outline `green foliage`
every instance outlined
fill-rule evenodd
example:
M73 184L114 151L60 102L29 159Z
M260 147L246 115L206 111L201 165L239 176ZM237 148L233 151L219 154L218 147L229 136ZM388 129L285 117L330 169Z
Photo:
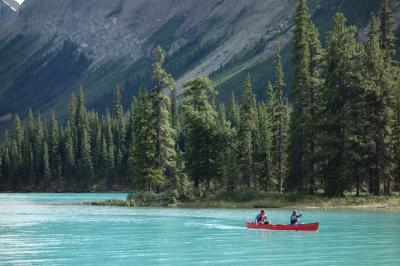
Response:
M194 187L198 190L201 182L205 182L209 187L211 179L217 178L219 174L217 160L218 162L219 148L218 115L214 107L209 101L214 97L215 89L212 81L205 77L198 77L187 82L184 87L184 101L183 105L184 129L186 140L185 152L186 156L186 170L194 182Z
M148 172L155 177L154 179L158 181L159 185L162 185L163 180L167 179L169 186L174 187L176 186L176 159L175 142L176 132L171 123L171 105L170 98L165 95L175 89L175 82L170 74L169 74L163 69L164 57L164 50L159 46L154 49L154 60L152 77L154 82L154 87L151 92L152 111L151 116L151 124L155 131L155 161L157 169Z
M257 118L255 96L252 91L250 76L250 74L244 82L243 89L240 110L240 126L238 134L239 142L239 163L242 175L241 178L242 184L246 184L250 187L254 186L256 182L255 162L254 158L255 154L255 148L257 124Z
M334 19L334 26L328 37L326 56L326 60L327 68L325 74L324 107L324 127L326 128L324 137L323 147L326 157L326 168L324 173L326 180L326 192L330 195L343 195L344 191L349 188L350 180L350 174L347 165L348 148L349 140L351 136L348 130L352 125L352 117L348 111L352 104L349 96L356 94L359 81L357 78L358 69L355 63L355 59L357 54L356 31L355 27L347 27L346 20L343 14L337 14Z
M206 204L209 199L229 204L231 200L255 205L286 206L300 197L289 192L313 194L318 193L342 197L348 193L386 195L399 188L400 176L400 93L399 70L392 57L390 13L384 0L382 7L380 28L376 19L372 18L371 29L366 43L357 42L357 28L349 26L343 14L336 15L324 49L321 47L319 34L309 15L305 0L300 0L295 19L293 50L293 75L284 74L285 51L281 51L279 38L275 45L274 61L265 61L256 66L273 70L274 76L263 94L268 95L267 102L257 102L249 74L244 80L240 103L231 93L231 104L227 109L223 103L217 107L216 98L218 94L212 81L207 77L195 77L184 84L183 103L177 101L175 82L164 66L165 57L164 50L158 46L154 49L154 61L151 69L148 61L141 68L141 73L152 73L153 82L150 90L140 89L129 110L125 111L127 93L116 87L111 112L107 111L102 115L88 109L83 87L71 96L65 121L61 123L53 112L46 120L29 110L25 123L16 114L10 136L4 131L4 139L0 147L0 189L18 191L53 191L134 190L128 201L106 203L127 206L172 206L201 196ZM290 107L284 93L288 83L285 76L291 76ZM100 78L91 82L102 82L101 74L107 75L107 69L96 70ZM255 69L255 76L265 70ZM283 198L278 193L286 192ZM138 65L127 70L138 69ZM319 200L318 196L310 198Z

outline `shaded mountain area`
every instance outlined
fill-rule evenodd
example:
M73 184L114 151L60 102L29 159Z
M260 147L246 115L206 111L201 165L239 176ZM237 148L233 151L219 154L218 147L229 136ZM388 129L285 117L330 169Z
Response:
M292 20L297 0L189 0L185 1L167 0L115 0L67 0L63 1L45 0L27 0L16 11L7 23L1 23L0 35L0 123L5 122L16 113L24 115L30 106L33 110L47 114L51 109L60 114L65 113L68 97L82 85L90 107L101 111L110 106L112 92L117 85L121 88L126 106L141 84L150 86L151 49L159 43L167 52L166 68L177 81L178 90L190 78L199 75L209 75L215 82L219 90L219 101L227 101L232 91L238 92L247 73L251 73L257 97L265 97L265 87L272 74L271 60L273 43L279 31L282 40L284 64L289 75L290 45ZM380 0L310 0L309 5L322 36L330 29L332 15L339 11L344 12L351 22L364 29L367 25L371 12L377 12ZM396 0L392 2L398 18L400 1Z

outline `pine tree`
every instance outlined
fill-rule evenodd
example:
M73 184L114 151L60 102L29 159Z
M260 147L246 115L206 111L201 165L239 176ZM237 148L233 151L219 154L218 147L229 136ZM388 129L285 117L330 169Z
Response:
M201 183L205 183L209 189L212 180L216 180L220 173L219 163L218 161L220 154L219 145L218 114L210 101L215 93L215 89L211 80L205 77L197 77L187 82L184 86L184 100L183 107L185 141L186 169L189 176L193 179L195 189L199 189Z
M384 51L384 56L386 64L391 64L394 57L396 53L395 44L394 29L394 25L393 14L390 7L389 0L381 0L382 4L381 3L380 18L380 33L379 40L381 49Z
M77 155L78 147L78 140L76 123L77 111L77 100L75 94L76 93L72 93L68 106L67 117L67 123L69 123L71 130L71 135L74 151L75 155Z
M371 29L369 35L369 39L365 47L365 51L363 59L362 83L366 93L366 112L369 114L367 118L369 122L369 131L371 148L368 154L370 173L370 192L376 195L381 195L380 187L383 181L388 185L390 172L390 140L391 106L392 102L391 89L391 77L385 62L384 52L381 49L379 43L379 35L376 18L372 16Z
M82 134L80 142L80 152L79 150L80 158L78 159L79 179L80 177L79 184L79 188L84 190L86 191L90 189L91 182L93 177L93 165L88 131L86 127L84 127L81 134Z
M105 116L103 120L103 125L104 129L103 130L104 138L106 142L107 151L105 154L103 150L103 156L105 156L106 160L105 167L106 171L105 171L108 182L108 186L111 187L114 182L115 156L114 157L115 151L114 138L113 134L112 125L112 121L110 113L107 111Z
M232 91L231 98L231 106L229 116L230 121L232 122L232 126L238 131L240 127L240 108L236 100L235 95Z
M350 187L351 183L350 173L347 165L348 161L349 141L350 138L348 130L352 126L349 111L352 107L349 100L360 82L357 78L357 68L355 62L357 58L356 28L346 26L346 19L343 14L337 14L334 19L333 29L329 32L328 36L326 52L326 67L324 75L325 81L323 95L324 104L323 130L322 143L324 152L323 159L326 163L324 167L325 187L325 192L331 196L338 196L343 195L344 191Z
M287 102L284 96L285 83L284 82L284 74L281 61L281 54L279 37L275 44L275 62L274 66L275 70L275 85L273 88L269 84L268 95L268 108L270 111L270 124L271 144L270 148L271 164L272 173L277 180L278 185L277 187L279 192L283 192L283 186L287 171L287 158L286 154L288 142L288 128L289 118Z
M254 187L256 179L254 155L255 150L256 130L257 116L256 111L255 96L252 91L250 76L248 76L244 83L243 88L240 111L240 127L238 136L239 138L239 156L240 166L243 184L245 184L250 187Z
M265 103L261 102L258 106L257 111L257 133L255 149L255 157L258 180L259 187L264 190L269 191L274 190L274 186L275 186L272 174L271 153L270 155L271 147L271 138L270 123L271 125L270 116L271 114L268 109Z
M400 77L400 69L395 69L396 73L395 77L398 78L394 80L393 93L394 98L393 109L393 113L392 134L392 143L393 165L393 175L395 179L398 190L400 187Z
M229 156L228 161L229 164L228 169L230 169L231 174L229 176L227 187L228 191L233 191L236 187L240 185L240 179L239 181L240 173L239 160L238 156L239 146L239 141L238 134L240 127L240 108L236 100L234 93L232 91L231 100L231 104L229 114L229 120L231 123L231 137L229 146L227 148L227 156Z
M35 132L32 145L34 161L34 166L35 176L34 185L35 187L39 186L41 177L43 177L43 144L45 140L44 137L44 125L40 115L38 113L34 122L34 132Z
M48 128L49 135L48 142L49 161L50 165L51 175L53 179L58 179L61 175L61 160L59 150L59 131L55 114L53 111L50 116L50 120Z
M71 127L69 122L68 121L64 131L64 141L63 139L64 145L64 161L63 159L64 165L64 173L67 177L71 178L74 175L75 171L75 155L73 141L73 135ZM72 184L73 180L69 179L68 183Z
M307 146L307 149L304 154L304 158L306 170L305 183L305 191L312 194L316 192L317 184L319 149L318 145L320 120L321 106L321 95L323 79L322 78L322 53L318 30L312 23L310 23L308 33L308 44L310 56L309 61L309 87L307 91L307 98L305 110L306 114L305 129L304 129Z
M49 183L51 176L51 172L49 164L49 162L48 147L46 142L43 142L42 155L41 176L42 174L43 178L43 182L45 189L48 189L49 187Z
M10 165L9 146L9 138L8 131L9 130L5 129L3 135L2 143L3 149L3 165L2 170L4 178L3 181L4 179L3 187L7 190L11 189L10 182L10 175L11 177L10 170Z
M290 190L295 190L304 191L306 186L306 179L309 175L305 154L308 148L308 143L306 131L306 121L309 120L307 111L309 107L309 101L308 92L310 85L310 46L309 42L310 18L306 2L306 0L299 0L294 22L293 39L292 62L294 69L294 78L292 88L290 93L292 108L292 114L290 122L289 153L289 168L288 179L285 186Z
M233 137L234 131L231 126L231 122L227 119L226 110L224 104L220 104L218 115L219 121L218 120L219 128L219 145L224 148L220 148L220 158L218 159L220 175L222 178L221 186L225 189L233 190L236 183L238 179L239 173L236 163L235 152L233 148Z
M156 160L159 171L168 178L168 187L175 187L177 182L176 177L176 159L175 144L176 132L171 123L171 105L169 97L166 96L170 91L175 89L175 83L171 75L170 75L163 69L164 57L164 50L159 46L154 49L154 60L152 72L152 78L154 82L154 87L152 90L152 106L153 104L152 120L156 133L155 143L156 147Z
M23 176L23 170L22 172L23 162L22 152L23 138L24 134L22 124L21 126L21 121L18 115L16 115L13 124L12 136L12 140L10 150L10 172L12 180L12 184L11 185L14 190L18 190L22 188L21 184Z
M6 188L6 181L4 175L4 169L3 171L4 165L4 153L2 145L0 145L0 191L5 190Z
M121 96L120 91L118 86L115 91L113 107L113 132L115 147L115 164L116 174L118 178L118 183L121 184L126 183L123 177L125 173L125 169L124 169L126 158L126 148L125 143L126 131L126 127L124 115L123 108L121 101Z
M124 114L123 112L123 108L121 100L121 94L119 86L117 86L114 93L113 108L113 118L118 120L118 119L122 118Z
M133 132L134 137L129 150L128 165L128 173L132 176L134 188L138 190L148 190L150 191L159 190L161 186L165 183L165 178L159 170L158 166L156 163L156 147L154 142L154 138L156 135L156 131L149 122L152 116L151 105L148 94L146 93L144 88L142 87L139 92L138 98L134 100L132 113L133 125L134 125Z

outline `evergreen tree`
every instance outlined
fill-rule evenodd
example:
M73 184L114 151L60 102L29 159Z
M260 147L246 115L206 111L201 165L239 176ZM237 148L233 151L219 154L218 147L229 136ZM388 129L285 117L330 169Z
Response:
M118 183L122 184L127 182L123 177L125 174L125 169L124 169L126 158L126 150L127 150L125 145L126 129L125 119L122 105L121 100L121 96L120 91L118 86L115 91L113 107L113 132L115 147L115 164L116 174L118 178Z
M256 113L255 96L252 91L250 76L248 76L244 83L243 88L240 111L240 127L238 137L239 135L239 156L240 166L242 177L242 182L248 186L251 187L255 185L256 177L254 155L255 151L256 131L257 115Z
M238 154L239 148L239 141L238 134L240 127L240 108L236 100L233 91L231 97L231 102L229 114L229 120L231 123L231 136L230 143L227 148L227 153L229 166L227 166L231 174L229 174L227 188L229 191L233 191L236 187L240 185L240 181L239 179L240 175L239 158Z
M229 116L230 121L232 122L232 126L238 131L240 127L240 108L236 100L235 95L232 91L231 98L231 106Z
M68 106L67 115L67 122L70 126L71 130L71 136L74 149L74 153L77 154L78 148L78 140L76 123L77 111L77 100L75 94L76 93L72 93Z
M115 155L115 149L113 133L112 126L112 121L110 113L107 111L105 116L103 120L103 138L105 139L107 151L104 154L104 150L102 153L105 158L105 169L106 177L108 180L108 186L111 187L114 182L114 178L115 158L114 153Z
M4 175L4 169L3 171L4 165L4 153L3 148L4 147L0 146L0 191L6 189L6 181Z
M394 81L393 94L394 98L393 109L393 113L392 134L392 142L393 164L393 175L395 179L398 190L400 187L400 69L395 69L396 73L395 77L398 77Z
M156 147L154 141L156 135L156 131L149 122L152 115L151 105L148 94L146 93L144 88L142 87L139 92L138 98L134 100L132 113L133 125L134 125L133 132L134 137L129 150L128 165L128 173L132 176L134 188L140 190L148 190L150 191L159 190L165 182L165 178L156 163Z
M324 157L323 159L326 163L324 171L325 183L325 192L331 196L338 196L343 195L344 191L351 185L351 180L347 162L349 139L348 129L352 126L349 111L351 107L349 100L354 90L358 86L357 71L355 60L357 57L356 28L346 26L346 20L343 14L337 14L334 19L333 29L329 32L327 41L325 78L324 93L324 114L322 143L324 151Z
M54 112L52 112L50 116L50 120L48 128L49 135L48 138L48 147L49 159L51 174L52 178L55 179L59 178L61 175L61 160L59 152L59 129L57 123L56 117Z
M239 169L237 168L235 151L233 147L234 143L233 140L234 134L234 130L231 126L231 122L227 119L225 106L222 103L219 108L219 114L218 112L219 122L219 145L224 148L220 148L220 158L218 159L220 175L222 178L221 187L222 187L231 191L235 188L235 183L237 182L239 174Z
M309 101L308 92L310 85L310 46L309 41L310 19L309 12L307 7L306 0L299 0L294 22L293 38L292 61L294 72L293 83L290 95L291 96L292 112L290 128L289 147L289 168L288 179L285 186L290 190L295 190L304 191L306 184L305 178L309 177L308 169L305 154L308 148L308 142L306 132L308 116Z
M79 149L80 158L78 159L79 179L80 177L79 184L79 188L77 189L82 189L86 191L90 189L91 182L93 177L93 165L90 146L89 137L88 131L86 127L84 127L81 134L82 134L80 142L80 151Z
M21 189L23 174L22 168L23 166L22 149L24 132L23 134L23 128L21 124L21 120L17 114L13 122L12 139L10 150L10 172L12 180L12 184L11 185L14 190L17 190Z
M257 119L257 133L255 149L256 150L255 155L256 167L259 187L268 191L274 190L274 186L275 186L272 174L272 170L271 155L270 153L271 149L271 138L270 123L271 125L270 116L271 114L268 109L265 103L259 103L257 111L258 112Z
M64 133L64 141L63 139L64 145L64 161L63 159L64 165L64 173L67 177L71 178L74 175L75 171L75 155L73 141L73 135L71 127L69 122L67 122ZM73 180L69 180L69 184L73 183Z
M381 0L382 4L381 3L380 18L380 33L379 40L381 49L384 51L385 62L391 65L393 58L396 53L395 45L394 28L394 23L393 16L389 2L389 0Z
M384 53L380 48L379 41L379 34L377 26L376 18L372 17L371 29L369 35L369 39L365 47L365 51L363 59L362 75L362 83L366 93L366 111L368 115L369 127L368 133L369 141L372 144L368 156L370 172L370 185L369 183L370 192L376 195L380 194L380 187L383 181L388 185L390 172L390 134L391 110L392 97L390 88L391 82L391 76L386 67Z
M218 115L214 107L211 103L211 99L215 93L215 89L212 81L205 77L198 77L187 82L184 86L184 101L183 106L185 141L186 168L187 172L194 182L194 187L199 190L201 182L205 182L208 188L211 184L211 180L217 178L220 174L218 161L220 154L219 150Z
M172 77L163 69L164 57L164 50L159 46L154 49L154 59L152 75L154 83L154 87L152 91L152 106L153 104L152 120L156 133L155 143L156 149L156 161L159 171L168 178L168 187L175 187L177 182L176 177L176 161L175 142L176 132L171 123L171 115L170 111L171 105L169 97L166 96L170 91L175 89L175 83Z
M308 44L310 56L309 61L309 87L307 91L307 98L305 110L306 114L305 129L304 129L307 148L304 154L305 167L306 171L305 182L305 191L312 194L316 192L317 186L318 165L319 151L318 143L319 137L320 116L321 110L321 95L323 79L322 78L322 52L318 30L311 22L310 24L308 34Z
M47 189L49 188L49 183L51 176L51 172L49 164L49 162L48 147L46 142L43 142L42 157L41 174L43 178L44 187Z
M271 157L271 168L273 176L277 179L277 187L279 192L283 192L283 187L284 181L287 171L287 156L286 156L288 137L288 127L289 119L287 101L284 97L284 90L285 86L284 79L284 74L281 62L279 37L275 45L275 86L269 85L268 94L268 108L270 111L270 125L269 125L271 137L270 155Z
M43 177L43 143L45 142L44 135L45 135L44 130L44 125L40 115L38 114L36 117L34 124L34 130L35 132L32 146L33 148L34 163L35 177L34 183L35 187L39 186L41 177Z

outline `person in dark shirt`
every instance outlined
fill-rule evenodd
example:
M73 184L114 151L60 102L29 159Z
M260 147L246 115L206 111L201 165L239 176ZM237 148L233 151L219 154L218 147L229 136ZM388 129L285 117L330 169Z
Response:
M261 210L259 214L258 213L255 219L255 223L258 224L268 224L268 222L265 211L263 210Z
M294 225L298 224L298 218L302 217L302 213L297 211L296 209L295 211L293 211L292 215L290 221L291 219L291 225Z

